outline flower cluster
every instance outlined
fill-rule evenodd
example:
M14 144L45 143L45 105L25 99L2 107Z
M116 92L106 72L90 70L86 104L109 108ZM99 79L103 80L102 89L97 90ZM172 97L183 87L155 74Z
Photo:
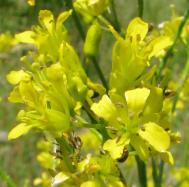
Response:
M174 19L167 23L161 28L152 30L150 25L138 17L133 19L129 24L124 38L109 24L108 29L114 36L116 40L112 53L112 69L109 79L109 89L105 89L101 84L95 83L88 77L75 50L70 44L68 31L64 23L72 13L73 10L62 12L56 20L49 10L41 10L39 14L39 25L30 30L15 35L17 42L29 44L32 50L20 59L24 64L22 70L12 71L7 75L7 79L14 87L8 98L10 102L19 103L23 106L17 116L18 125L10 131L8 138L15 139L26 134L31 130L42 133L46 138L38 143L40 152L37 158L43 167L49 171L43 173L41 177L35 180L34 184L46 186L56 186L60 185L85 187L90 186L116 186L121 187L126 185L120 174L118 162L124 162L129 157L137 156L146 163L150 158L158 157L172 165L174 160L170 151L171 145L180 142L180 137L178 133L173 133L170 116L171 109L168 105L171 101L171 90L168 95L166 90L156 78L160 59L166 54L166 49L174 44L174 31L170 29L181 20ZM82 14L86 14L94 19L108 8L108 1L77 0L74 4L75 9ZM84 54L96 56L98 49L88 48L88 44L84 43ZM101 23L97 19L91 29L101 29ZM93 41L93 35L86 37L86 42ZM182 34L184 38L187 34L187 26ZM35 1L29 1L31 5Z

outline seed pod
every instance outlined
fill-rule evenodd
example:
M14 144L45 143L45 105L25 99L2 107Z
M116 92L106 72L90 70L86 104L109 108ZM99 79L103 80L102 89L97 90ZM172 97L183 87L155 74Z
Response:
M99 48L102 32L100 25L98 23L94 23L88 30L86 37L86 39L84 45L84 52L86 56L93 56L93 57L97 55L99 50Z

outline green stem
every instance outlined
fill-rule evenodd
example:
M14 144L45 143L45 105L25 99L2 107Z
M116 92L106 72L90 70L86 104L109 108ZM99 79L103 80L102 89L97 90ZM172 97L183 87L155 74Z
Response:
M158 187L158 179L157 166L155 161L152 157L152 173L154 184L155 187Z
M119 22L116 10L116 8L114 0L111 0L111 6L112 12L114 19L114 25L115 29L119 32L121 32L120 22Z
M126 187L127 185L127 181L124 175L124 173L122 169L120 164L118 163L117 162L117 167L120 173L120 176L121 180Z
M157 166L156 162L152 157L152 174L154 183L154 187L161 187L162 185L163 170L164 166L164 162L161 160L159 165L159 169L158 167L159 170L157 170Z
M106 26L109 27L107 26L112 25L106 18L101 15L100 14L97 18L98 20Z
M99 75L100 78L103 85L106 89L107 91L108 89L108 85L103 73L95 57L93 56L88 56L89 60L91 60L94 65L98 75Z
M159 166L159 180L160 186L162 184L163 176L164 166L164 162L165 161L161 160Z
M172 45L168 50L166 54L160 63L157 73L157 78L160 79L161 79L161 74L164 68L165 67L170 56L172 56L173 51L177 42L179 39L184 27L189 16L189 9L188 9L185 14L179 26L177 31L176 36Z
M172 111L172 113L175 111L177 102L179 98L181 92L186 81L188 77L189 71L189 49L187 49L188 51L187 60L184 68L182 73L180 85L177 90L177 93L173 102Z
M73 10L72 15L73 18L76 26L78 30L83 41L85 40L85 33L83 27L77 14L73 6L72 0L65 0L66 2L66 4L68 8ZM102 83L107 90L108 88L108 86L103 74L103 73L95 57L90 57L90 58L94 65L99 77L100 78Z
M98 121L94 114L90 109L90 107L88 103L86 101L83 105L83 108L86 112L91 120L92 123L97 123Z
M72 162L69 157L69 154L72 153L72 149L71 148L63 137L61 138L57 138L56 140L60 147L61 153L62 151L63 160L66 166L70 172L74 172L74 165L73 167Z
M72 0L65 0L66 2L67 7L70 9L72 9L72 17L78 30L83 41L85 40L85 32L78 16L73 6Z
M144 4L143 0L138 0L138 16L142 18L143 16L143 12Z
M135 157L137 164L138 173L140 185L142 187L147 187L147 181L146 170L146 166L144 162L137 156Z

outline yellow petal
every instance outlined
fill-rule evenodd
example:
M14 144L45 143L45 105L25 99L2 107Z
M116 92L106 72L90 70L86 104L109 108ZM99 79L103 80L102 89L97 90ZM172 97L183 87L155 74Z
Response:
M144 124L140 130L139 131L139 135L151 145L155 150L159 152L163 152L167 150L169 148L170 144L170 138L168 134L163 128L156 124L151 122Z
M174 163L174 160L172 154L170 152L166 151L162 153L161 152L161 157L163 161L169 163L171 165L175 164Z
M18 71L12 71L6 76L8 77L6 77L10 84L11 83L13 85L15 85L19 83L21 83L19 82L23 80L26 81L30 80L30 76L22 70Z
M27 1L30 6L34 6L35 4L35 0L27 0Z
M28 133L32 127L33 126L30 126L24 123L22 123L18 125L11 130L8 135L8 140L16 139L17 138Z
M35 39L34 41L35 33L32 31L24 31L24 32L16 34L15 36L16 40L19 40L17 41L23 43L36 44Z
M146 104L144 108L144 113L145 115L154 113L158 113L162 110L163 104L163 90L161 88L155 87L151 87L150 90L150 94L146 102Z
M150 42L148 46L146 47L145 51L149 53L150 52L148 59L149 57L149 59L154 56L157 57L164 54L164 50L171 45L172 45L173 42L172 42L171 38L165 36L161 36L157 38L156 38Z
M49 169L53 169L53 168L55 161L53 157L50 153L46 152L41 152L37 157L37 159L41 165L45 168Z
M35 104L38 99L38 95L36 91L32 82L31 81L29 82L22 82L24 81L20 82L19 87L19 92L24 102L25 102L29 105L33 107L34 107Z
M63 172L59 172L53 179L52 182L53 180L52 185L52 186L56 186L62 184L63 186L62 182L63 183L70 178L70 177Z
M59 111L51 109L47 109L46 111L46 115L47 123L45 124L47 129L53 133L55 131L57 131L64 132L68 130L70 126L69 116Z
M148 23L145 22L138 17L136 18L135 18L129 23L127 31L126 38L130 39L128 40L132 39L130 38L131 36L133 40L134 39L139 40L143 40L148 32Z
M9 102L16 103L22 103L23 101L19 91L19 87L17 85L12 91L9 96L8 98Z
M64 20L68 19L68 17L72 14L72 10L68 10L70 11L66 11L60 14L57 19L56 24L56 30L58 31L62 31L62 24L66 21Z
M122 155L124 147L125 147L128 143L129 145L130 139L125 136L122 136L120 140L118 142L118 138L112 139L107 140L104 144L103 147L104 150L108 151L112 158L114 159L118 159Z
M98 116L108 121L109 120L116 115L116 108L110 99L107 95L104 95L101 100L97 103L95 103L91 106L91 110Z
M42 25L43 26L51 33L53 29L54 23L54 17L51 11L47 10L41 10L39 13L39 20Z
M150 93L150 90L146 88L138 88L136 89L130 90L125 92L125 96L128 108L128 111L131 113L136 114L134 113L139 114L143 110L145 103Z
M97 187L101 186L98 181L94 181L96 180L93 181L89 181L82 183L80 187Z

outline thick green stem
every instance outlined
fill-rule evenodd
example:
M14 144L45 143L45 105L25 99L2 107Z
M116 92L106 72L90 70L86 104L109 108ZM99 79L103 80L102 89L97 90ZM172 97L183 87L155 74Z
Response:
M106 89L107 91L108 89L108 85L103 73L95 57L93 56L88 56L89 60L91 60L94 65L95 68L98 74L98 76L99 76L101 81L103 85Z
M146 166L144 162L137 156L135 157L137 164L138 173L140 185L142 187L147 187L147 181L146 170Z
M154 187L161 187L162 185L163 170L164 166L164 162L161 160L158 168L156 162L152 157L152 174L154 183Z
M164 164L165 164L163 160L161 160L159 166L159 180L160 186L162 183L163 178Z
M72 11L72 17L78 30L83 41L85 40L85 32L83 28L82 23L81 23L79 18L73 6L72 0L65 0L66 2L67 7L70 9L72 9L73 13Z
M157 187L158 181L158 177L157 166L155 161L152 157L152 173L154 184L155 187Z
M112 12L114 19L114 25L115 29L119 32L121 32L121 29L120 22L119 22L116 10L116 6L114 0L111 0L111 6Z
M166 65L168 60L172 54L176 44L180 37L182 33L184 27L189 16L189 9L188 9L185 14L182 21L181 22L178 28L174 41L172 45L168 50L166 54L162 60L161 60L157 73L157 77L159 80L160 81L162 77L161 78L161 74L163 70Z
M143 0L138 0L138 16L142 18L143 16L143 12L144 4Z

